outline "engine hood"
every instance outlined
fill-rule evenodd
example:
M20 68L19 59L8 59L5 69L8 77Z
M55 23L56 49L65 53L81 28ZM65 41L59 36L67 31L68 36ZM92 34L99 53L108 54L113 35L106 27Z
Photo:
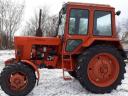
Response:
M16 60L25 60L30 59L31 55L32 46L34 45L38 45L51 46L57 46L58 47L59 46L61 42L59 41L61 41L60 38L56 37L43 37L29 36L18 36L14 37L15 48L15 52Z
M59 45L60 43L60 38L56 37L43 37L29 36L16 36L15 38L14 36L14 41L15 45L36 45L34 44L41 45Z

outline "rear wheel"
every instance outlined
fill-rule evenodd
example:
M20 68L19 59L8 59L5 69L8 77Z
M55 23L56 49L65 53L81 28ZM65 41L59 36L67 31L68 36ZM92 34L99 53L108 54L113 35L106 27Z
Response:
M21 64L14 64L6 66L3 70L1 74L1 87L4 92L9 95L14 96L24 96L28 94L34 87L36 82L36 78L35 73L29 66L19 63Z
M77 79L76 71L68 71L69 74L73 77Z
M112 90L117 88L117 86L121 84L121 80L124 79L125 68L125 64L123 60L123 59L119 53L116 48L109 46L96 46L92 48L91 48L84 53L84 54L79 57L82 57L78 59L79 63L77 67L77 74L79 78L78 78L83 87L92 92L97 93L108 93L112 91Z

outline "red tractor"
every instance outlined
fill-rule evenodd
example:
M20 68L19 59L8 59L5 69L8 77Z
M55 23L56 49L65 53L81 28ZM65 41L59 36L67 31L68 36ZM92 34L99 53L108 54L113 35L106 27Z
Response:
M124 61L127 57L121 45L116 32L115 15L120 15L120 11L115 12L115 8L108 5L81 3L69 2L64 4L62 8L59 13L59 17L57 31L56 29L57 34L53 37L41 37L41 34L37 34L37 36L22 36L14 38L15 50L15 58L5 61L5 67L1 73L0 77L1 87L4 92L9 95L14 96L24 96L31 92L35 85L39 80L40 77L39 68L48 68L52 69L57 68L63 70L63 76L65 80L70 79L70 78L65 76L65 71L69 72L70 75L79 80L80 84L85 88L90 91L94 93L108 93L117 88L117 86L121 84L121 80L124 79L125 67L125 63ZM39 26L37 32L41 31Z

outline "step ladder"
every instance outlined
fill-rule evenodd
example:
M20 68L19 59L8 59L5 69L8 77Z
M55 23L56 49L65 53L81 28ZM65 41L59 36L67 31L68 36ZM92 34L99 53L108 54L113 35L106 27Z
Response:
M72 60L72 55L71 54L69 55L62 55L62 65L63 75L63 79L66 80L70 80L73 79L69 76L65 76L65 71L73 71ZM66 66L67 66L67 67L66 68Z

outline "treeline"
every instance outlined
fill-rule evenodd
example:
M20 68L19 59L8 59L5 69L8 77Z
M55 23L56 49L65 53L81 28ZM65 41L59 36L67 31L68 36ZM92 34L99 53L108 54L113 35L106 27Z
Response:
M15 0L0 0L0 35L1 39L0 40L1 40L1 44L0 48L3 49L8 49L13 48L13 37L16 31L17 31L22 20L22 16L24 11L25 4L24 3L20 4L13 1Z
M15 0L0 0L0 36L1 44L0 49L10 49L14 48L14 43L13 41L15 32L17 32L17 31L20 27L20 25L23 20L23 18L22 18L24 13L25 7L25 3L19 4L15 2L12 2ZM42 8L41 23L41 27L43 35L44 36L54 36L56 34L56 30L58 19L58 14L56 15L49 15L49 12L48 7L42 7L41 10ZM19 33L25 36L35 36L37 28L38 28L39 24L38 21L39 23L39 8L28 21L27 20L25 25L20 32L22 33Z

